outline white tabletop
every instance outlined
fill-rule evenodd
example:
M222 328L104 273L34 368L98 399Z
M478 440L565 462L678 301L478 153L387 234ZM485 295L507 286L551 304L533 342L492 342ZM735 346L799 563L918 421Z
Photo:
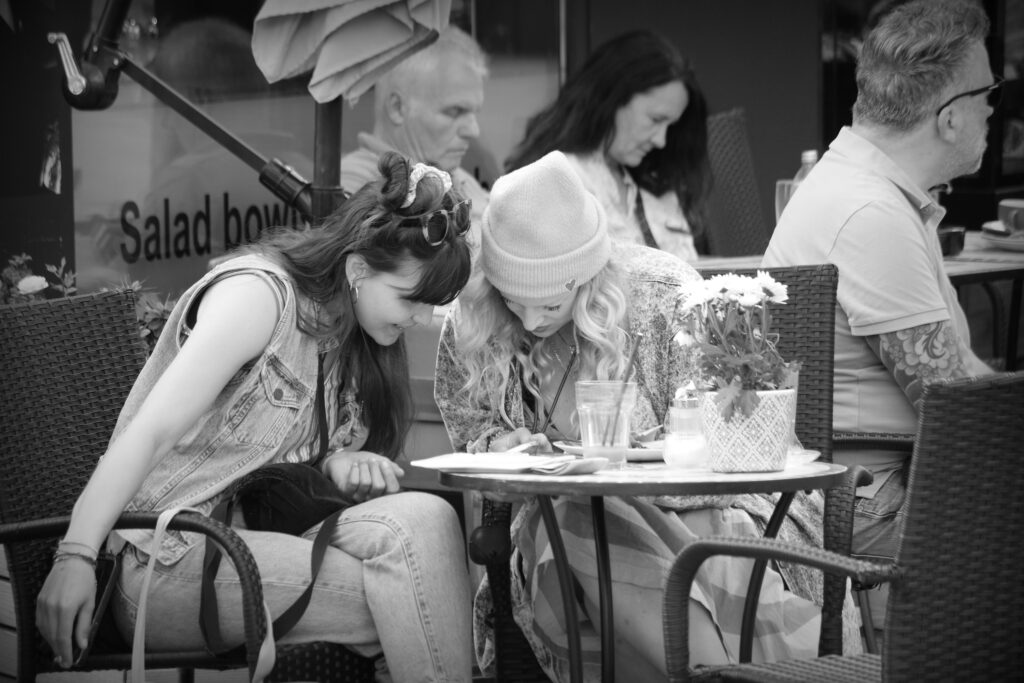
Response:
M458 488L524 494L559 495L694 495L778 492L828 488L837 484L843 479L847 468L840 464L812 462L788 467L776 472L723 473L706 470L676 468L663 463L633 463L620 470L603 470L592 474L573 476L560 476L525 473L485 473L439 472L439 480L442 485Z

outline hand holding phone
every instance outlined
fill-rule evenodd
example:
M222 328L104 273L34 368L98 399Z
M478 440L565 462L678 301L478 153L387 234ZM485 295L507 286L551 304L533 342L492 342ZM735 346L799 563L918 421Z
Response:
M72 640L73 666L78 666L88 657L97 638L98 633L106 615L108 606L119 577L121 565L119 557L107 551L102 551L97 558L96 573L97 586L96 591L96 598L86 648L80 648L74 638Z

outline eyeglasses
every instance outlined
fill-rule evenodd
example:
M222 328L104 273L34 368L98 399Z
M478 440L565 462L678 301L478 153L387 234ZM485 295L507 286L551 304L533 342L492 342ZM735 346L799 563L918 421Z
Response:
M433 247L441 246L447 240L450 228L454 227L454 236L459 236L467 231L470 225L471 199L464 199L456 204L450 209L438 209L419 218L422 226L423 237L428 244Z
M942 104L936 111L936 115L940 114L942 110L958 99L963 98L976 96L985 93L987 96L987 102L989 106L993 108L997 107L1000 102L1002 94L1002 87L1004 83L1004 79L999 76L995 76L994 81L991 85L975 89L958 94L952 97Z

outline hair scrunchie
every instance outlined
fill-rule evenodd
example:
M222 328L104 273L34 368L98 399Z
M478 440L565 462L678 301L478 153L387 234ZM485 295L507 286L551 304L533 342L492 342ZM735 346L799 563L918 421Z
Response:
M412 205L415 200L418 184L424 177L433 176L437 177L441 182L445 193L451 190L453 185L450 175L446 172L433 166L422 163L416 163L411 171L409 181L409 189L403 203L400 208L406 208Z

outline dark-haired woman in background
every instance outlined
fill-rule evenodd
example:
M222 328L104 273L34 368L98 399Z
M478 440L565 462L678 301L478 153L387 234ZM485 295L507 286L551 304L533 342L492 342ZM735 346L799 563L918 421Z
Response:
M707 157L706 103L691 67L671 42L648 30L622 34L596 48L579 71L566 81L555 101L528 122L525 137L505 164L508 171L519 168L556 149L566 154L589 190L597 196L607 214L611 239L658 247L688 261L695 260L707 226L706 201L712 178Z
M123 408L112 441L75 506L71 523L37 602L37 625L65 668L72 662L72 641L84 646L96 588L93 565L100 545L124 546L123 574L111 605L120 630L131 641L155 534L147 530L110 531L121 511L155 511L188 506L208 515L238 479L264 464L287 462L316 464L353 501L336 524L307 610L283 640L341 642L366 657L384 653L391 676L398 681L468 681L471 675L469 586L460 527L454 509L436 495L398 491L402 470L394 461L402 448L412 413L402 331L431 320L433 306L451 303L470 276L469 203L454 192L446 172L387 153L378 163L382 179L363 186L317 229L279 232L213 269L182 295ZM168 532L155 554L157 568L148 592L147 647L156 650L204 648L198 622L205 541L199 534ZM308 585L312 542L319 524L300 536L238 528L258 564L267 606L276 619ZM238 578L230 564L222 562L216 580L222 637L229 646L243 641ZM316 395L320 386L329 441L322 459Z

